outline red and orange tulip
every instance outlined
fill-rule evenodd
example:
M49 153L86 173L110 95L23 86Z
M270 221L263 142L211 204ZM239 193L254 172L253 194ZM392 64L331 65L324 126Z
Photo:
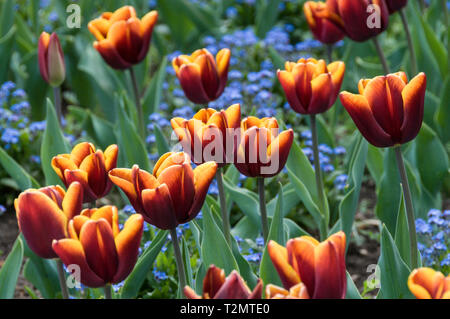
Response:
M337 9L339 13L339 17L336 22L337 25L343 25L346 35L353 40L360 42L365 41L383 32L387 27L389 23L389 12L385 0L341 0L336 1ZM329 17L333 19L334 15Z
M415 296L418 299L450 299L450 274L446 277L440 272L436 271L433 269L425 267L421 267L412 271L408 279L408 286L410 290Z
M341 231L320 243L312 237L304 236L289 240L287 244L286 248L271 240L268 245L268 251L272 261L279 275L285 289L290 289L302 281L306 287L308 295L313 299L325 299L332 298L341 299L345 298L347 285L345 261L345 234Z
M206 49L200 49L189 55L181 55L173 59L172 64L182 87L187 98L194 103L201 104L206 104L219 98L223 92L227 82L230 57L231 53L229 49L223 49L218 52L215 59L213 55Z
M84 191L84 202L89 202L103 197L107 195L111 189L112 185L108 177L108 172L112 169L116 167L117 161L118 149L117 145L111 145L103 152L100 150L96 150L94 145L86 141L75 146L70 154L63 154L56 156L52 159L51 165L66 187L75 181L79 182L83 187Z
M302 58L296 62L285 62L285 70L279 70L277 74L291 108L298 113L305 114L317 114L325 112L333 105L337 98L343 79L345 71L345 64L339 61L331 63L327 65L324 60L316 60L312 58L306 59Z
M296 285L291 287L289 290L270 284L266 286L265 295L266 299L310 299L308 293L306 286L301 282Z
M57 256L52 248L52 240L65 238L68 236L67 227L69 220L81 213L83 200L83 191L81 185L76 182L70 185L66 193L60 186L50 186L38 189L30 189L21 193L14 203L19 227L28 245L34 253L43 258L56 258Z
M196 113L192 119L188 120L180 118L172 118L171 124L181 143L185 152L188 152L194 163L198 165L210 161L216 161L220 167L233 160L239 137L232 134L239 129L241 121L241 109L239 104L234 104L226 110L217 111L211 108L203 109Z
M124 280L129 274L137 261L143 229L143 216L136 214L131 216L125 223L122 231L119 231L118 212L116 206L105 206L98 209L84 209L80 216L75 216L69 223L68 230L69 238L61 239L53 241L53 249L66 266L73 264L80 266L81 283L90 287L101 287L111 283L118 283Z
M282 170L286 163L293 140L293 133L292 129L287 130L279 133L278 124L276 118L263 118L261 119L251 116L244 119L241 123L241 140L236 153L235 165L239 172L249 177L271 177L276 175Z
M252 292L245 283L241 276L234 270L228 277L225 277L225 271L211 264L203 280L203 292L202 296L198 296L193 289L188 286L184 287L184 293L188 299L261 299L262 291L262 282L260 279L257 285Z
M161 229L173 229L178 225L188 222L197 216L204 202L210 184L217 170L217 164L213 162L207 162L197 167L193 170L190 163L190 158L185 152L175 153L170 152L163 155L156 164L151 174L134 165L132 169L121 168L112 170L109 175L112 182L122 189L129 199L136 212L142 214L147 222Z
M333 44L343 39L345 35L342 29L342 25L336 24L340 19L337 12L337 0L327 0L326 2L318 1L307 1L304 5L303 10L310 29L316 39L321 42L327 44ZM332 19L328 17L335 17Z
M113 12L105 12L98 18L89 22L88 27L91 33L95 36L97 40L94 44L94 48L101 54L103 58L112 68L119 69L127 69L143 60L146 56L150 45L153 30L159 14L155 11L148 12L141 20L137 17L135 9L131 6L125 6Z
M388 147L406 143L410 141L416 137L421 127L422 123L424 107L424 101L426 86L426 74L420 73L409 82L404 71L384 76L379 76L372 79L362 79L358 86L360 94L352 94L344 91L340 95L341 102L350 115L363 136L373 145L379 147Z
M400 10L407 5L408 1L409 0L385 0L386 3L388 7L389 13L392 14Z
M60 86L65 79L66 74L64 56L59 39L56 33L49 34L44 31L40 36L38 44L38 56L39 68L41 75L45 81L54 87Z

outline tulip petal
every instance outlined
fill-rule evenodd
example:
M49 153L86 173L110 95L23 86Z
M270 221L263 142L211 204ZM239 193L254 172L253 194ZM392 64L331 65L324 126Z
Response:
M334 93L333 89L332 78L330 73L322 73L311 81L311 98L310 103L307 110L309 114L315 114L322 113L328 110L332 105L331 101Z
M262 297L262 295L263 283L261 279L259 279L257 284L249 296L248 299L261 299Z
M103 18L99 18L93 20L88 23L88 27L89 31L93 34L98 41L104 40L106 37L108 30L110 26L110 22L107 20Z
M145 57L146 56L149 49L150 44L153 31L154 27L156 24L158 18L158 14L157 11L153 10L148 13L141 19L141 23L143 38L143 42L141 48L141 50L138 56L138 61L142 61Z
M29 191L20 194L17 201L16 210L19 227L25 238L30 248L39 256L43 258L55 258L56 255L52 248L52 241L67 237L67 219L56 203L43 193L38 191Z
M83 225L80 232L80 241L83 247L88 265L96 274L106 282L111 282L117 270L118 264L118 257L113 234L111 227L107 221L103 219L98 220L90 220Z
M261 172L264 177L269 177L277 175L284 167L287 161L294 137L293 130L289 129L279 134L271 143L268 148L267 152L270 159L270 165L261 167Z
M131 6L127 5L120 8L110 15L109 20L111 24L115 22L123 20L125 21L133 17L136 17L136 12L133 6Z
M204 54L199 55L195 60L195 63L199 66L201 74L202 85L205 92L210 100L215 100L217 97L217 93L219 89L220 79L217 70L217 66L213 56L204 48Z
M78 182L81 184L84 191L83 200L85 203L90 202L96 199L97 199L97 195L92 191L88 182L88 175L85 171L78 169L76 170L65 170L64 174L66 182L69 185L74 182Z
M340 91L345 72L346 66L345 68L345 63L340 61L336 61L329 64L327 67L328 70L331 74L333 89L331 97L330 103L332 106L335 102L337 98Z
M422 124L424 108L424 102L426 87L426 76L424 73L420 73L409 82L404 88L402 92L402 96L404 104L404 110L405 114L403 123L401 127L402 137L402 143L405 143L415 138L419 132Z
M86 157L96 152L95 146L91 143L86 142L82 142L74 146L74 147L71 152L70 156L70 160L76 165L76 168L67 168L70 169L74 169L78 168Z
M104 206L98 209L83 210L83 214L84 216L88 216L93 220L99 220L102 218L104 219L111 225L114 238L118 233L119 235L119 219L117 207L109 205L108 206Z
M203 280L203 298L205 299L209 299L214 298L214 297L224 283L225 281L225 274L224 270L219 268L214 265L211 265L208 270Z
M67 220L71 220L72 218L80 213L82 209L83 199L83 189L81 184L77 182L73 182L75 183L71 183L63 199L62 204L63 211L67 218Z
M136 214L129 217L127 221L125 222L123 230L118 234L115 240L119 262L117 270L112 282L115 283L123 281L129 274L132 270L137 260L139 253L140 242L142 237L144 221L142 215Z
M384 147L393 146L394 144L390 136L381 127L376 120L367 101L363 95L357 95L346 92L342 92L340 95L341 102L355 123L355 124L363 136L373 145L379 147Z
M80 282L89 287L95 288L104 286L106 283L103 279L96 275L92 269L89 266L86 260L82 245L79 241L72 239L63 239L59 240L54 240L52 246L57 255L62 261L66 266L73 265L77 265L80 269Z
M268 244L268 251L273 264L276 269L278 273L282 283L285 288L288 289L300 282L300 277L294 269L288 262L288 252L286 248L282 246L271 240Z
M113 169L116 168L117 164L118 150L118 146L114 144L112 145L111 145L104 151L105 167L106 171L108 172Z
M199 296L198 296L194 290L188 286L185 286L183 290L184 293L187 299L203 299Z
M315 248L318 243L314 241L309 237L304 236L302 237L289 240L286 247L287 249L288 258L289 262L300 276L300 280L304 283L308 290L309 295L313 296L315 292L316 275L315 274Z
M116 185L125 193L129 200L132 206L133 206L137 213L143 213L143 209L139 198L134 186L132 178L132 169L115 168L109 172L109 177L112 182Z
M216 93L216 98L218 98L223 92L225 88L227 82L228 76L229 64L231 55L231 51L229 49L225 48L219 51L216 56L217 70L219 78L219 83L220 81L219 87Z
M237 129L240 127L241 119L241 108L240 104L233 104L225 110L225 114L227 121L227 127L230 128Z
M251 292L239 274L234 270L233 270L231 274L227 277L224 283L217 292L214 297L214 299L246 299L250 296Z
M69 170L74 170L78 169L78 167L68 156L60 155L59 155L52 158L51 165L54 170L56 173L66 186L70 185L66 181L64 174L65 169Z
M306 108L302 104L298 98L295 84L295 80L291 72L285 71L280 71L280 69L277 73L280 82L283 88L288 102L292 109L297 113L306 114Z
M166 230L175 228L178 224L178 223L173 206L173 201L170 194L167 184L163 184L154 189L145 189L142 193L142 200L144 212L143 214L146 221L151 224L161 229L165 229Z
M196 167L193 172L194 177L195 193L194 199L191 207L188 213L188 220L191 220L196 217L200 210L203 205L205 199L210 185L217 171L218 164L214 162L207 162L203 164Z
M50 36L47 32L42 32L39 39L38 44L38 54L39 68L41 75L47 83L49 82L48 67L48 58L47 60L48 52L48 48L50 40Z
M117 69L122 70L130 68L132 64L122 58L112 42L108 38L94 43L94 47L102 56L105 61L113 68Z
M194 63L186 64L180 67L179 74L179 80L185 94L187 98L193 102L199 104L205 104L211 101L207 94L203 86L201 75L201 71L200 66Z

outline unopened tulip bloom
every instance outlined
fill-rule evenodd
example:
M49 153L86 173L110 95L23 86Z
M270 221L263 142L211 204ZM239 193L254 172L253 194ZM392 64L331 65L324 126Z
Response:
M224 110L217 111L211 108L202 109L194 115L193 119L187 120L180 118L172 118L171 124L181 143L185 152L189 154L194 162L198 165L210 161L216 161L220 167L233 160L235 151L237 147L239 135L232 135L240 129L241 115L241 109L239 104L235 104Z
M312 237L304 236L289 240L285 248L271 240L268 245L268 251L271 259L279 275L285 289L290 289L302 281L307 289L308 295L313 299L341 299L345 298L347 285L345 261L345 234L341 231L334 234L324 241L320 243Z
M112 170L109 174L110 180L126 194L137 213L141 214L147 222L161 229L174 229L177 225L186 223L196 217L200 210L206 197L209 186L217 170L217 164L213 162L207 162L198 166L193 170L190 163L190 158L185 152L175 153L170 152L163 155L155 165L152 174L142 170L135 164L132 169L117 168Z
M372 79L362 79L358 86L360 94L353 94L346 92L340 93L340 100L352 118L362 135L373 145L379 147L389 147L407 143L416 137L421 127L422 123L424 107L424 101L426 86L426 75L422 72L408 82L405 72L399 72L383 76L379 76Z
M67 227L69 221L81 212L83 200L83 191L81 185L76 182L70 185L66 193L60 186L50 186L38 189L30 189L21 193L14 203L19 227L28 245L34 253L43 258L56 258L57 256L52 248L52 240L65 238L68 236Z
M261 299L262 291L262 282L260 279L253 291L250 290L240 275L235 270L226 278L224 270L219 268L214 265L211 265L206 274L203 281L203 292L202 296L198 296L193 289L188 286L184 287L184 294L189 299Z
M49 34L44 31L40 36L38 44L38 56L39 68L41 75L45 81L53 87L57 87L61 85L65 79L66 72L65 67L64 54L61 47L59 39L56 33Z
M100 150L96 150L93 144L87 142L83 142L76 145L72 150L70 154L61 154L53 157L51 164L56 173L67 187L73 182L76 181L82 185L84 190L84 202L90 202L106 196L109 192L112 186L107 174L111 169L116 168L118 151L117 145L111 145L103 152Z
M100 53L105 61L114 69L127 69L143 60L146 56L150 45L153 30L159 14L155 11L148 12L141 20L137 17L135 9L131 6L125 6L118 9L114 12L105 12L98 18L89 22L88 27L97 40L94 44L94 48Z
M231 53L229 49L222 49L217 53L216 58L206 49L200 49L189 55L181 55L173 59L172 64L181 85L187 98L194 103L201 104L206 104L219 98L225 88L227 81L230 57Z
M81 214L70 221L68 226L69 238L53 241L53 249L66 266L74 264L80 266L80 282L86 286L94 288L121 282L127 277L132 270L138 258L140 243L143 231L143 217L137 213L129 217L121 231L119 230L118 211L115 206L105 206L98 209L85 209Z
M406 6L408 2L408 0L385 0L386 3L390 14L394 13L399 10Z
M270 284L266 286L265 295L266 299L310 299L308 293L306 286L301 282L291 287L289 290Z
M341 0L336 1L339 17L336 22L336 24L340 24L344 26L345 34L354 41L362 42L376 36L384 31L387 27L389 23L389 12L385 0ZM333 20L333 15L329 17Z
M333 44L343 39L345 35L341 25L336 24L339 19L337 11L337 0L327 0L326 2L318 1L308 1L304 4L303 9L304 13L310 29L316 39L325 44ZM334 15L334 19L327 18Z
M286 163L293 140L293 130L291 129L279 133L278 124L276 118L263 118L261 119L251 116L244 119L241 123L241 141L237 151L235 165L239 172L249 177L271 177L276 175L282 170Z
M414 269L411 273L408 279L408 286L410 290L415 296L418 299L450 299L450 274L446 277L440 272L430 268L422 267L423 268Z
M311 58L306 59L302 58L296 62L285 62L285 70L277 72L279 80L284 90L288 102L293 110L302 114L318 114L327 111L335 102L339 93L345 72L345 64L339 61L330 63L327 66L324 60L318 60Z

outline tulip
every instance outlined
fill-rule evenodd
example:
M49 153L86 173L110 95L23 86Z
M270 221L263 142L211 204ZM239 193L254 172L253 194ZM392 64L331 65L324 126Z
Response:
M380 34L387 28L389 21L389 12L385 0L340 0L336 2L338 14L339 12L339 17L336 22L338 24L343 24L346 35L353 40L360 42L365 41ZM332 19L335 17L329 17Z
M289 290L270 284L266 286L266 290L265 295L266 299L310 299L305 285L301 282L291 287Z
M249 177L272 177L278 174L282 170L286 163L293 140L293 133L292 129L287 130L279 133L277 120L274 118L263 118L261 119L251 116L244 119L241 123L241 141L237 151L235 165L239 172Z
M226 110L217 111L211 108L205 108L196 113L192 119L186 120L178 117L171 120L171 124L181 143L185 152L189 154L195 164L199 165L208 161L216 161L219 167L223 167L229 160L233 160L237 142L239 136L233 135L240 128L241 116L241 109L239 104L234 104Z
M410 290L415 296L418 299L450 299L450 274L446 277L440 272L436 271L433 269L425 267L421 267L423 268L414 269L411 273L408 279L408 286Z
M188 299L261 299L262 291L262 282L260 279L253 291L250 290L240 275L234 269L228 277L225 277L225 271L211 264L203 280L203 292L202 296L198 296L193 289L188 286L184 287L184 293Z
M54 170L61 179L67 188L72 182L77 181L83 186L84 192L84 202L90 202L106 196L109 192L112 186L107 173L112 169L116 167L117 161L118 149L117 145L111 145L103 153L100 149L96 151L94 144L84 142L76 145L70 154L63 154L53 157L51 164Z
M304 236L289 240L285 248L273 241L268 242L268 251L271 259L279 275L285 289L290 289L302 281L306 287L308 295L313 299L325 299L334 298L341 299L345 298L347 285L346 277L345 258L345 244L346 238L344 233L341 231L331 236L324 241L320 243L312 237Z
M227 81L230 57L231 53L229 49L223 49L218 52L215 59L211 53L206 49L201 49L196 51L190 55L181 55L173 59L172 64L181 85L187 98L194 103L201 104L206 104L219 98L223 92Z
M373 145L379 147L388 147L403 144L408 142L415 138L421 128L423 116L425 91L426 89L426 74L420 73L408 83L406 75L404 71L384 76L379 76L372 79L362 79L358 86L360 94L352 94L344 91L340 95L341 102L350 115L363 136Z
M140 63L146 56L148 52L154 27L159 14L155 11L148 12L141 20L137 17L135 9L131 6L125 6L113 12L105 12L98 18L89 22L88 28L97 40L94 44L94 48L98 51L106 62L114 69L129 69L133 65Z
M53 249L66 266L74 264L80 266L80 282L86 286L94 288L121 282L127 277L132 270L138 258L140 243L143 231L143 217L137 214L131 216L125 223L123 229L119 232L118 211L115 206L105 206L98 209L84 209L80 216L75 216L69 223L68 228L69 238L54 240L52 245Z
M66 72L65 67L64 54L61 47L59 39L56 33L49 34L44 31L40 36L38 44L38 54L39 68L41 75L45 81L53 87L57 87L61 85L65 79Z
M339 61L331 63L327 65L324 60L316 60L312 58L306 59L302 58L296 62L285 62L285 71L278 70L277 75L286 95L288 101L291 107L295 112L303 114L317 114L325 112L333 105L337 98L343 79L345 71L345 64Z
M343 39L345 35L342 29L342 25L335 23L340 20L337 11L337 0L327 0L326 3L320 1L316 2L312 1L308 1L304 4L303 9L309 27L315 38L319 41L325 44L333 44ZM334 15L334 19L327 18Z
M385 0L387 6L389 11L389 14L392 14L400 10L407 5L408 1L409 0Z
M56 258L57 256L52 248L52 241L55 239L60 239L68 237L67 226L69 221L81 212L83 199L83 191L81 185L76 182L70 185L66 193L60 186L50 186L38 189L30 189L22 192L14 202L19 227L30 249L39 256L47 259Z
M113 169L109 174L111 181L124 191L137 213L141 214L147 222L161 229L174 229L177 225L186 223L196 217L200 210L206 197L207 191L217 169L217 164L213 162L207 162L197 167L193 170L190 164L190 157L185 152L175 153L170 152L163 155L156 164L151 174L134 165L132 169Z

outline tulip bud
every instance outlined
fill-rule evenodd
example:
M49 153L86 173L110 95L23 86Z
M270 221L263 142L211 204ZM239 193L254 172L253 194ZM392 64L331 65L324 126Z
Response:
M320 243L312 237L304 236L289 240L285 248L273 241L268 242L268 251L271 259L279 275L285 289L297 288L291 292L295 295L304 297L309 296L313 299L343 299L346 295L347 285L345 261L345 245L346 239L344 233L341 231L332 235L326 240ZM308 291L302 292L302 287L296 286L301 281Z
M261 119L251 116L241 121L241 140L236 153L235 166L240 173L248 177L272 177L278 174L282 170L286 163L293 140L293 130L291 129L279 133L277 120L274 118L265 118Z
M379 76L372 79L362 79L359 83L359 94L354 94L347 92L340 93L340 99L343 105L352 118L362 135L373 145L377 147L389 147L406 143L415 138L419 132L422 124L424 108L424 102L426 86L426 74L420 73L409 82L404 71L384 76Z
M328 0L326 3L322 2L307 1L304 5L303 10L310 29L314 35L315 38L319 41L326 44L333 44L343 39L345 35L342 29L342 25L337 24L336 21L339 21L339 18L334 10L336 10L335 0ZM334 15L334 19L328 17Z
M66 192L59 186L51 186L38 189L30 189L21 193L14 203L19 227L31 250L39 256L43 258L56 258L57 256L52 248L52 240L65 238L68 236L67 229L67 225L70 220L81 212L83 199L83 191L80 183L72 183Z
M234 270L229 276L225 278L225 274L223 270L211 264L203 280L203 292L202 296L198 296L193 289L188 286L184 287L184 293L188 299L261 299L262 291L262 282L260 279L253 291L250 290L240 275Z
M408 2L408 0L385 0L389 10L389 13L392 14L406 6Z
M410 290L415 296L418 299L450 299L450 274L446 277L440 272L430 268L422 267L412 271L408 279L408 286Z
M53 87L59 86L64 82L66 73L65 66L64 55L60 44L59 39L56 33L49 34L44 31L39 38L38 49L38 56L39 66L40 72L45 81Z
M152 174L142 170L135 164L132 169L113 169L109 174L111 181L123 190L129 199L136 212L143 215L145 221L161 229L174 229L177 225L186 223L195 218L203 205L210 184L217 170L217 164L213 162L207 162L198 166L193 170L190 163L190 157L185 153L169 153L163 155L155 165Z

